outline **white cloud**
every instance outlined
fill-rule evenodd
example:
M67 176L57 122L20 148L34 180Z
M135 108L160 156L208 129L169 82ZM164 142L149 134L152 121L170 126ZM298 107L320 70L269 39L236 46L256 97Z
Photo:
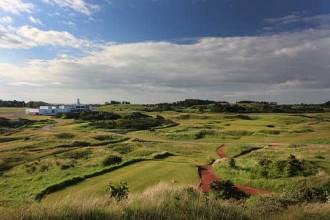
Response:
M279 27L295 23L300 23L312 25L319 27L326 28L330 27L330 14L320 14L312 16L304 16L297 14L292 14L283 17L275 18L271 18L264 20L267 22L266 23L274 25Z
M13 22L13 21L12 17L8 16L3 16L5 17L0 17L0 24L9 24Z
M14 49L17 48L29 48L48 45L53 46L60 47L64 47L81 48L89 46L89 42L85 40L80 39L68 32L62 31L47 30L47 31L39 29L35 27L27 26L16 27L8 26L0 26L0 48Z
M29 16L30 23L31 22L34 24L41 25L44 24L40 21L41 20L32 16Z
M329 100L330 82L330 66L328 58L330 57L330 30L322 29L311 29L303 31L265 36L249 37L203 38L192 44L183 45L169 42L146 42L122 44L105 44L101 50L94 51L83 57L77 57L61 56L55 59L47 60L34 60L21 67L10 64L0 64L0 78L5 86L0 88L0 92L12 91L10 84L20 82L29 83L42 86L40 88L50 101L62 99L68 102L76 96L86 97L86 101L93 102L105 100L110 97L115 98L133 100L141 102L153 102L166 101L192 97L197 98L222 99L259 98L288 102L315 102ZM31 33L35 31L25 27L24 32L41 42L49 42L42 37ZM40 93L33 94L27 93L32 97L40 97ZM25 89L33 87L26 84Z
M90 15L99 10L100 8L98 5L90 4L83 0L42 0L45 2L50 4L59 6L63 8L69 8L75 11L82 13L86 15Z
M20 0L1 0L0 3L0 11L3 11L8 12L13 14L26 13L31 13L34 7L34 5L30 3L25 3L24 1Z

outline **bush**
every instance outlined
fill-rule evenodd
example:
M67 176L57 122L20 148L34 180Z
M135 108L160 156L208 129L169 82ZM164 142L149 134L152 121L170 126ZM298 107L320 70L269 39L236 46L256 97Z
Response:
M164 151L165 152L155 153L152 158L155 159L162 159L172 156L174 156L174 154L170 152Z
M110 197L114 198L118 201L122 200L127 198L128 196L129 191L128 186L126 182L122 182L118 184L113 184L109 183L106 187L105 191L108 193L109 193Z
M60 165L60 169L63 170L69 169L70 168L75 167L75 161L71 161L67 163L65 163Z
M112 147L112 150L118 152L120 154L126 154L131 152L135 150L136 148L137 147L131 144L117 144L119 145L114 145L116 146Z
M107 156L102 162L103 167L104 166L108 166L120 163L122 160L123 159L119 156L115 155L111 155Z
M229 162L229 167L231 168L235 168L233 169L237 168L236 165L235 159L231 158Z
M195 135L195 139L201 139L205 137L206 133L203 129L202 131L197 132Z
M93 152L90 149L86 150L74 151L63 153L62 157L64 158L77 159L88 159L89 157L92 153Z
M75 141L73 142L69 145L66 146L70 147L79 147L88 146L92 145L88 142L84 141Z
M211 185L211 191L213 195L217 198L224 199L231 199L231 198L239 200L242 199L249 197L248 195L243 192L238 190L230 180L225 180L221 181L214 181Z
M294 155L290 155L287 162L286 171L286 175L287 177L291 177L296 176L303 171L304 171L304 168L303 161L299 161Z
M275 135L278 135L282 132L279 130L261 130L257 132L263 134Z
M262 159L258 161L258 168L257 172L261 177L270 178L288 177L292 177L301 175L304 176L313 174L317 170L312 165L303 160L298 160L294 155L290 155L287 160L279 160L274 162L270 160L266 159Z
M112 135L98 135L93 138L99 141L105 141L114 140L116 137Z
M62 132L64 133L55 134L55 137L61 139L70 139L74 137L75 135L70 133Z
M308 182L304 182L300 184L293 186L292 187L287 189L282 196L283 200L285 200L289 205L307 202L327 202L328 200L328 192L325 188L321 187L320 188L314 187L310 184Z

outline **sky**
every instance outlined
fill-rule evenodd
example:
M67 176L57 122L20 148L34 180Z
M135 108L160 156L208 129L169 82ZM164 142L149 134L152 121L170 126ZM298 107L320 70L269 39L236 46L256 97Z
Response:
M219 100L234 102L241 100L256 100L275 101L281 103L321 103L330 100L330 0L123 0L0 0L0 100L40 100L53 103L72 103L79 97L83 103L101 103L111 100L126 100L135 103L151 103L168 102L192 98Z

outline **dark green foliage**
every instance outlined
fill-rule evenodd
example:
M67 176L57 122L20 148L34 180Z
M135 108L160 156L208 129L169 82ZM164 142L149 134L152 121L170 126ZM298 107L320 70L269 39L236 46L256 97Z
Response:
M235 168L233 169L237 168L236 165L235 159L231 158L229 161L229 167L231 168Z
M288 177L291 177L296 176L304 170L304 165L303 161L298 160L294 155L290 155L287 161L286 170L285 169L287 178Z
M126 154L131 152L135 150L137 148L133 145L129 144L118 144L120 145L116 145L111 148L112 150L117 152L121 154Z
M63 170L64 170L75 167L75 161L71 161L63 164L60 164L60 169Z
M171 156L174 156L174 154L170 152L164 151L166 152L157 153L153 155L153 159L164 159Z
M128 186L126 182L122 182L118 184L115 184L109 183L106 187L105 191L109 194L110 197L114 198L118 201L129 198L128 197L128 195L129 191Z
M244 115L241 114L237 115L237 118L244 120L253 120L253 118L248 115Z
M273 161L266 159L262 159L258 161L258 166L257 171L259 175L260 176L266 178L274 178L287 177L302 176L306 176L314 174L316 171L315 167L311 164L303 160L298 160L294 155L290 155L287 160L283 160Z
M93 111L88 111L90 112L72 113L61 113L56 116L57 117L59 117L67 119L74 119L86 121L91 121L110 120L115 120L120 118L122 117L118 114L111 112Z
M12 101L8 101L0 100L0 107L25 107L25 102L23 101L18 101L14 100Z
M150 118L151 116L144 114L140 112L132 112L131 114L127 115L126 115L122 118L127 119L139 119Z
M33 123L33 121L26 119L18 119L16 120L4 118L0 117L0 127L11 128L18 128L23 126L28 125Z
M216 181L211 184L211 191L213 195L217 198L222 199L236 199L238 200L248 198L249 196L243 192L238 190L230 180L224 180L220 181Z
M242 136L249 136L253 134L254 134L254 132L243 130L227 130L229 131L224 131L219 134L223 134L221 135L235 136L239 137Z
M102 162L103 167L104 166L108 166L120 163L122 160L123 159L119 156L115 155L111 155L107 156Z
M237 113L307 113L322 112L329 111L328 105L329 106L328 102L321 104L300 104L284 105L280 105L276 102L254 101L241 101L236 103L220 102L205 100L188 99L184 101L180 101L172 103L163 103L152 105L146 105L145 111L152 111L156 112L163 111L173 111L182 112L188 108L202 110L202 112L214 112Z
M197 132L195 135L195 139L201 139L205 137L207 133L205 130L204 130Z
M30 101L26 103L23 101L18 101L14 100L12 101L8 101L0 100L0 107L24 107L33 108L37 108L41 106L49 105L48 103L40 101Z
M84 147L91 146L91 143L84 141L75 141L70 144L66 144L57 146L58 147Z
M123 117L116 120L105 120L91 121L90 126L97 127L95 128L113 129L117 129L138 130L145 130L156 127L168 124L170 124L175 123L169 120L167 120L163 117L158 115L154 118L150 116L143 114L139 112L133 112L133 113L123 116Z
M324 187L313 187L310 182L305 181L297 185L294 185L286 189L282 195L281 196L282 201L286 206L291 205L303 203L308 202L318 202L323 203L328 201L328 192L326 188Z
M89 157L92 153L93 152L89 149L86 150L72 151L64 153L60 156L63 158L78 159L88 159Z
M22 138L16 137L0 137L0 143L8 142L15 141L20 139ZM22 139L24 139L23 137Z
M278 135L282 132L279 130L261 130L257 132L263 134L275 135Z
M0 160L0 171L3 171L8 169L9 167L10 169L10 165L8 161L1 159Z
M25 107L34 108L39 108L41 106L47 106L51 104L41 101L30 101L26 103Z
M76 135L69 133L64 132L62 133L55 134L55 137L61 139L70 139L74 137Z
M114 140L116 137L112 135L98 135L93 138L99 141L105 141Z

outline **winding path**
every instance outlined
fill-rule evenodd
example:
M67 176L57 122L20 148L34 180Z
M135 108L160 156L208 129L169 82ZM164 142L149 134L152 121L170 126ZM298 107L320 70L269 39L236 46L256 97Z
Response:
M200 180L199 188L202 192L206 193L210 191L210 186L213 182L218 181L222 181L220 180L222 179L215 175L212 165L209 164L207 165L198 166L198 173ZM251 195L268 194L272 192L268 191L251 187L243 185L235 184L234 187L248 195ZM223 143L216 151L217 155L222 159L228 159L225 154L224 150L225 146Z

